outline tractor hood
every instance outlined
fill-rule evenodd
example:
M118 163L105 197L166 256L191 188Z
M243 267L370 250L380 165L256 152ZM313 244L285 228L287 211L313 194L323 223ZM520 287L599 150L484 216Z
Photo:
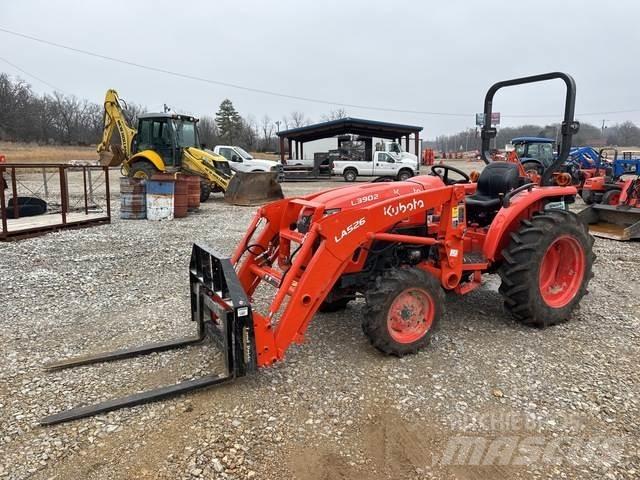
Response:
M357 208L378 202L384 201L397 196L413 192L443 187L445 185L439 177L428 175L414 177L407 181L398 182L363 183L358 185L336 188L323 191L311 196L305 197L309 200L324 204L326 210L332 210L336 209L345 210Z

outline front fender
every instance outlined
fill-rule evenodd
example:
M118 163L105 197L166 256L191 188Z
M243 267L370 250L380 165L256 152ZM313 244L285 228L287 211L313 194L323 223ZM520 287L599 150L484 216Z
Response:
M543 204L547 199L569 196L576 196L577 190L574 186L562 187L554 186L552 187L540 187L534 188L530 191L523 191L511 199L508 207L503 207L499 210L491 224L486 237L483 248L483 253L486 259L492 262L500 259L502 250L507 246L510 240L510 233L516 231L520 225L520 221L531 217L535 211L539 211L543 208Z

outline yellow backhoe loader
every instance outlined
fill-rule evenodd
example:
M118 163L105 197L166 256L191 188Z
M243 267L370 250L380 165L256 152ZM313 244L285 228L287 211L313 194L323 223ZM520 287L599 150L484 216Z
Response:
M151 113L138 116L138 130L129 127L122 108L123 102L115 90L111 89L106 92L104 104L104 127L102 139L97 149L102 164L113 166L121 165L122 175L138 178L149 178L156 173L164 172L168 173L181 172L199 176L201 180L201 201L206 201L212 192L224 192L226 201L233 204L246 205L257 204L283 198L282 190L277 181L277 173L266 172L254 173L233 173L226 158L201 148L197 125L198 119L192 116L172 113ZM114 131L118 131L120 138L120 145L110 145Z

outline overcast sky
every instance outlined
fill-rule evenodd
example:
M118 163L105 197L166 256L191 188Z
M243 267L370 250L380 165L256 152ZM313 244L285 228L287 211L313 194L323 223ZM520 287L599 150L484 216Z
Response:
M0 27L101 54L208 79L296 96L391 109L468 114L460 117L376 111L345 106L350 116L421 125L427 138L474 126L473 112L481 111L485 90L497 80L557 70L573 74L578 86L577 113L632 110L636 112L577 116L598 126L604 118L611 123L628 119L640 124L640 27L640 4L637 0L535 1L496 0L396 1L275 1L241 0L229 1L123 1L20 0L0 2ZM336 106L266 95L161 74L64 50L0 32L0 57L66 92L100 103L107 88L116 88L122 97L158 111L165 102L177 111L213 115L222 99L229 97L243 116L253 114L259 121L265 113L276 120L296 109L315 121ZM559 121L563 104L563 83L556 81L543 86L516 88L497 95L494 110L503 113L503 125ZM39 93L52 89L0 60L0 70L27 79ZM506 117L510 113L532 115L529 119ZM534 117L539 115L558 114L550 118Z

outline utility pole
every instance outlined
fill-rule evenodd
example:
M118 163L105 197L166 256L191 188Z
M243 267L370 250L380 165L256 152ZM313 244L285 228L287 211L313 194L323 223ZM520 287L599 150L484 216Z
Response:
M602 136L604 139L605 129L607 128L606 123L609 120L604 119L602 120L601 131Z
M281 122L282 121L278 120L274 122L276 124L277 128L277 132L278 134L280 130L279 130Z

